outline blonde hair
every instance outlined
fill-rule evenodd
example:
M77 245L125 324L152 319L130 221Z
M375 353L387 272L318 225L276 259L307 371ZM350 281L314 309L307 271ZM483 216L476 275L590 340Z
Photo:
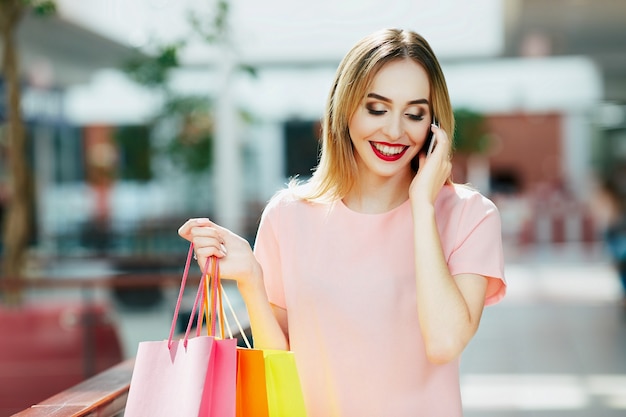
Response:
M437 58L426 40L415 32L397 29L385 29L371 34L359 41L347 54L339 65L327 100L326 111L322 125L321 150L319 162L306 187L298 187L297 195L309 201L332 200L344 197L356 183L357 169L348 127L350 119L367 93L376 74L386 64L395 60L410 59L421 65L427 73L430 83L430 110L445 131L449 133L454 131L454 117L445 79ZM297 181L292 181L292 187L298 185ZM417 163L411 164L415 170Z

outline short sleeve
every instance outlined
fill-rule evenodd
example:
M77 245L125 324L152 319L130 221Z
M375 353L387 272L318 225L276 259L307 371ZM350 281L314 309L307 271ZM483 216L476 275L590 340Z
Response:
M506 290L506 282L504 276L504 261L501 228L501 221L498 209L490 200L477 193L464 202L463 209L456 230L455 245L448 259L448 264L452 275L467 273L482 275L488 278L488 284L485 301L485 305L495 304L504 297Z
M277 206L270 203L263 212L257 233L254 249L254 253L263 270L263 277L265 287L270 303L282 308L286 308L279 248L277 235L277 231L273 223L273 217L277 215Z

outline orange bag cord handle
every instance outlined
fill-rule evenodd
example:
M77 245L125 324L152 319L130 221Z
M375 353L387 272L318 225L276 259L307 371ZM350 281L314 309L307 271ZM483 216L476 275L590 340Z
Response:
M203 324L203 317L206 319L208 336L216 336L217 319L219 318L219 322L220 338L224 339L224 311L222 297L223 288L221 284L221 280L219 268L219 260L215 256L207 259L204 270L202 282L203 288L202 294L200 299L200 303L203 307L199 313L197 325L196 336L200 335ZM210 275L208 272L210 264L212 266Z

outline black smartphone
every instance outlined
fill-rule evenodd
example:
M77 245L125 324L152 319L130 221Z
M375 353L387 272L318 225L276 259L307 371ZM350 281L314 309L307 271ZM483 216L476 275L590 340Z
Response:
M429 157L436 143L436 137L432 131L432 129L429 133L427 138L424 144L422 149L426 149L426 156ZM436 117L433 116L433 120L432 123L439 127L439 123L437 122Z

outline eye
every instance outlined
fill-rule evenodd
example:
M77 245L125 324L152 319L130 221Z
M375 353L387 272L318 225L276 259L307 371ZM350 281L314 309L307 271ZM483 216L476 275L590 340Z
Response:
M366 107L369 114L379 116L377 115L382 115L386 113L386 111L385 109L377 108L373 105L371 104L366 105Z
M420 121L424 119L424 114L422 113L418 114L406 113L404 114L411 120L416 121Z

